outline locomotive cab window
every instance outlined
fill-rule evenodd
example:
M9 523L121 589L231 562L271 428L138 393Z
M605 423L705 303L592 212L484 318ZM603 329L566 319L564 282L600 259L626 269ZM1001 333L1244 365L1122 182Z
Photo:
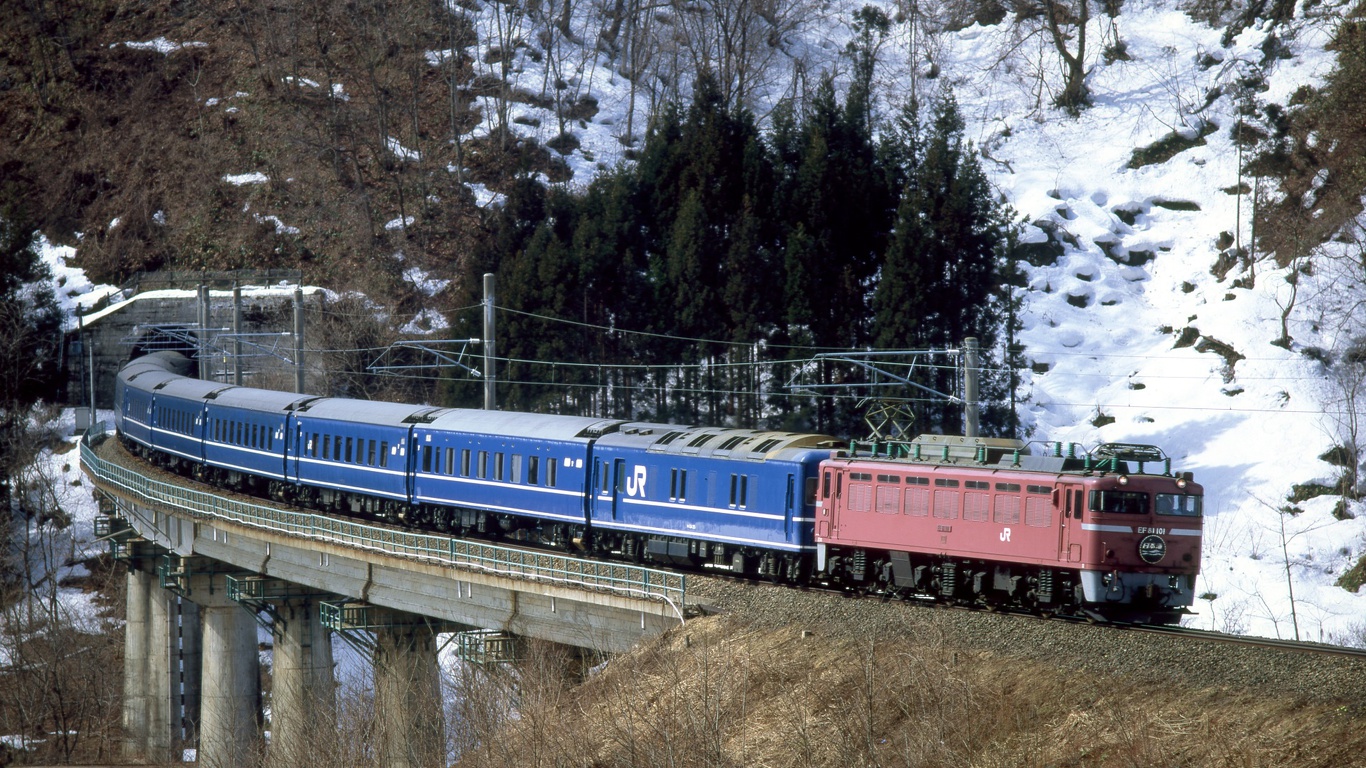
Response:
M1090 491L1090 507L1094 512L1108 514L1135 514L1139 515L1148 514L1149 510L1149 499L1148 494L1142 492L1109 490L1111 491Z
M1202 516L1202 497L1185 494L1164 494L1160 493L1155 495L1155 511L1160 515L1196 517Z

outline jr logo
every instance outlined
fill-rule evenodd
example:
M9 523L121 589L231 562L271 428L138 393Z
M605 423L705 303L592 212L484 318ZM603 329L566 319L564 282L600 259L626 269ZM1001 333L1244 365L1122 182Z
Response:
M1000 535L1000 540L1003 542L1010 542L1011 533L1011 529L1007 527L1003 529Z
M647 472L646 467L642 465L635 465L633 469L633 474L626 479L625 487L628 496L634 497L639 496L644 497L645 491Z

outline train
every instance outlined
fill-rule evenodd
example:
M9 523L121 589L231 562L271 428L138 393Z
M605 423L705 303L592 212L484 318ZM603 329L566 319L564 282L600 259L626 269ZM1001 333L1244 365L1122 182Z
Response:
M1110 622L1174 624L1191 611L1201 558L1203 489L1155 445L1106 443L1086 451L1076 444L1035 446L1008 439L928 435L905 441L845 441L829 435L403 404L280 392L193 378L190 358L164 350L136 358L122 368L117 379L115 424L118 438L131 452L172 471L221 487L315 510L461 536L479 536L664 567L721 572L785 583Z

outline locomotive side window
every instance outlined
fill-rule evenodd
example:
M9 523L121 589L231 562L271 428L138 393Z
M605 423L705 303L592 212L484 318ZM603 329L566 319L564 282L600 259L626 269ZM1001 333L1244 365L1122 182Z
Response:
M1142 492L1128 491L1090 491L1090 508L1096 512L1110 514L1147 514L1149 510L1149 501L1148 494Z
M678 499L681 502L686 500L688 492L687 491L687 470L679 470L679 476Z
M510 482L517 484L521 482L522 455L513 453L511 461L511 467Z
M546 485L549 487L555 487L557 483L556 479L557 475L557 463L552 460L547 465L547 472Z
M469 477L471 472L471 453L470 449L461 449L461 468L460 473L462 477Z
M477 477L481 479L486 479L488 475L488 451L478 451Z
M498 481L503 481L505 478L505 455L502 451L495 453L495 472L494 479Z
M433 450L431 446L426 445L421 448L422 462L422 472L427 473L431 472L432 468L432 454ZM350 446L348 444L348 459Z
M1155 507L1157 514L1162 515L1197 517L1202 516L1202 497L1184 494L1160 494L1155 495Z
M527 458L527 482L531 485L536 485L539 481L539 457L535 455L529 455Z
M389 451L389 445L387 441L382 441L380 449L379 461L381 467L387 467Z
M831 489L831 477L832 473L829 471L825 471L822 478L821 495L822 499L827 499L830 497Z

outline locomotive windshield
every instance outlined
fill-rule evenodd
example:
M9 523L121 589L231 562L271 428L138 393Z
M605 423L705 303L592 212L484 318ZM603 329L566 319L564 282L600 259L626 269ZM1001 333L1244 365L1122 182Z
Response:
M1202 497L1184 494L1166 494L1158 493L1155 499L1156 514L1163 515L1197 517L1202 516Z
M1090 507L1093 512L1111 514L1149 514L1149 494L1141 492L1108 490L1106 491L1092 491L1090 495Z

